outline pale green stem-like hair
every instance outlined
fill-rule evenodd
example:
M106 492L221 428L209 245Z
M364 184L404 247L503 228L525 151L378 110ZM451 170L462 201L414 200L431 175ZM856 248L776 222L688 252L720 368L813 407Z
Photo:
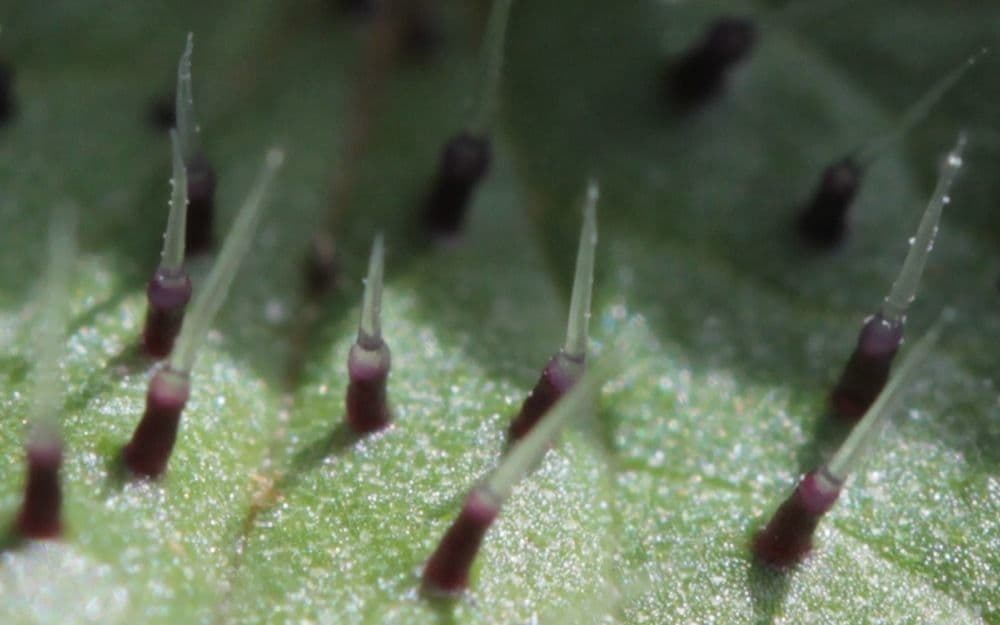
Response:
M569 422L593 413L603 385L610 376L611 363L603 359L588 370L574 387L555 404L529 432L514 445L498 467L484 480L483 485L499 506L508 498L514 486L521 480L537 465L556 439L560 432Z
M961 133L954 148L942 162L936 187L921 220L916 234L910 241L910 247L898 277L884 301L882 308L882 316L890 323L900 323L905 320L905 315L909 305L914 299L929 254L933 247L943 209L950 201L949 193L953 182L963 163L962 154L966 141L965 133Z
M495 117L499 85L505 54L505 40L510 11L513 0L493 0L481 53L482 65L478 94L478 100L471 130L484 134L488 133Z
M267 154L264 164L225 241L216 261L204 283L198 291L183 325L174 350L170 358L170 368L179 372L190 372L195 361L197 349L202 343L218 311L224 302L237 271L252 244L257 225L260 219L265 199L276 173L284 162L284 151L272 148Z
M362 310L358 336L358 343L362 345L373 345L381 343L381 306L384 276L384 244L382 235L378 234L375 238L370 255L368 273L365 283Z
M592 180L588 184L583 211L583 222L580 235L573 287L568 318L566 340L563 350L566 355L575 359L583 359L586 355L588 344L596 244L597 237L596 205L599 198L599 187L597 182Z
M53 211L48 240L48 265L44 275L39 303L38 328L34 331L35 349L33 383L29 421L31 430L28 436L34 441L58 436L63 397L63 384L60 379L60 361L65 349L65 334L69 310L70 284L77 253L76 236L76 210L68 206L59 206Z
M186 169L181 150L177 130L173 129L170 132L172 151L172 165L173 169L171 183L172 189L168 219L161 256L160 269L169 273L176 273L182 269L185 253L186 222L188 202Z
M189 162L199 150L199 130L194 114L191 62L193 47L193 33L188 33L185 49L180 59L178 66L175 109L176 127L178 131L181 153L185 163Z
M884 425L898 402L902 390L911 381L914 371L927 360L940 335L940 325L935 325L928 333L913 345L888 384L829 461L821 473L827 475L839 484L843 483L851 473L856 472L868 456Z
M938 80L905 111L898 121L890 130L859 150L856 158L859 165L864 167L874 161L883 150L901 138L918 123L927 117L933 108L989 50L984 48L963 61Z

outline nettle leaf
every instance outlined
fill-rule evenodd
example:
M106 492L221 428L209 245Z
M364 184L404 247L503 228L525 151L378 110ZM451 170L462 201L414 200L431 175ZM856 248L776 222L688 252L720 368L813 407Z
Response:
M440 3L441 46L427 58L404 58L381 74L364 69L371 22L347 16L336 2L73 2L4 6L0 55L15 68L16 114L0 132L0 403L0 513L11 519L20 503L41 276L51 207L68 202L78 206L82 255L75 269L66 353L62 362L66 536L62 541L8 547L0 556L1 622L638 623L981 623L1000 618L1000 490L997 486L1000 412L997 389L997 178L997 60L988 55L910 135L881 154L866 173L845 245L830 253L813 252L796 239L790 222L825 166L884 131L932 81L983 45L997 45L997 7L922 2L826 3L785 8L744 3L520 2L512 12L493 170L477 195L464 234L454 245L431 245L419 231L418 210L444 141L469 119L485 4ZM168 93L186 31L195 31L194 84L205 149L219 171L220 234L230 222L268 145L281 144L289 154L251 255L193 372L193 391L167 475L158 482L122 481L113 460L140 417L152 365L134 354L145 306L144 284L156 262L169 192L169 140L146 121L151 100ZM844 435L826 413L826 395L851 349L862 319L876 308L897 271L932 185L936 163L962 127L969 130L970 149L907 327L916 336L945 308L955 317L932 361L922 369L875 455L820 526L815 554L795 570L780 575L752 563L748 541L803 473L817 465ZM598 350L618 352L623 367L606 387L598 419L571 429L516 491L487 537L467 596L455 602L432 601L419 593L419 570L475 482L499 461L507 425L563 334L583 186L590 175L602 181L592 335ZM394 428L358 441L342 428L347 352L355 335L367 249L376 230L385 230L388 249L383 329L394 356L388 391L397 416ZM760 43L717 101L682 116L664 106L660 82L666 61L700 36L709 19L722 13L757 16ZM332 220L341 261L341 286L318 307L303 296L303 262L311 236ZM191 267L196 290L211 260L203 257ZM367 81L373 95L360 110L357 92Z

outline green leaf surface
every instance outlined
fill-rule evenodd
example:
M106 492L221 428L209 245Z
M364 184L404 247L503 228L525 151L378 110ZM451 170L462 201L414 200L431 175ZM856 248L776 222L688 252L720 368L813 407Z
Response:
M52 206L69 202L79 207L82 254L74 274L66 354L62 361L66 538L59 542L8 547L0 555L0 623L995 623L1000 616L1000 414L995 347L1000 341L997 181L999 66L995 50L913 132L871 164L854 209L849 240L833 253L816 253L795 240L790 222L824 166L881 133L939 76L983 45L998 45L999 10L987 3L829 1L783 6L729 2L515 2L491 174L479 190L463 237L444 246L425 240L416 217L443 142L470 117L485 3L440 2L442 46L426 59L402 59L381 76L365 63L372 23L344 16L333 2L200 2L76 0L0 5L0 56L14 66L17 115L0 130L0 513L11 519L20 503L45 241ZM142 413L151 364L134 355L145 307L144 284L157 260L169 193L169 141L145 120L151 99L168 93L187 30L195 31L194 88L204 147L219 172L219 232L226 231L267 147L279 143L288 154L255 244L193 372L193 392L167 476L157 483L121 481L113 461ZM873 457L818 528L815 554L794 571L781 575L753 564L747 543L804 472L819 463L846 433L826 415L826 395L853 346L862 318L876 308L894 277L933 184L937 161L964 127L971 145L907 328L916 337L946 308L955 317L933 359L921 370ZM468 489L500 460L506 426L563 336L584 184L590 175L602 182L592 336L596 351L618 351L623 367L606 387L597 419L572 428L514 493L483 545L468 595L455 602L432 601L419 592L419 569L457 512ZM388 247L382 329L394 356L389 391L397 419L391 430L357 441L342 429L347 352L356 333L367 252L374 232L384 230ZM663 104L660 80L666 64L722 12L758 16L760 44L721 97L703 110L679 116ZM311 236L333 219L341 263L341 286L317 307L304 300L302 269ZM202 257L191 265L196 290L212 259ZM376 95L358 116L357 91L366 84ZM360 150L349 148L360 124L370 127Z

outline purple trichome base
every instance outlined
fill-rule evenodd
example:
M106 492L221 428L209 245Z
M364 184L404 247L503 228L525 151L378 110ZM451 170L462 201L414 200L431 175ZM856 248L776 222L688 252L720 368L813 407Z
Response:
M476 136L463 132L449 140L444 147L434 183L424 208L424 219L426 227L434 234L448 236L456 234L461 228L464 222L471 196L478 184L488 173L492 157L492 152L489 139L484 136Z
M27 446L27 475L24 498L15 522L15 530L20 538L37 540L58 538L62 533L61 511L62 507L62 493L59 475L63 457L61 440L57 437L46 437L42 440L29 442Z
M902 321L892 322L886 320L880 312L866 319L859 336L857 344L831 395L831 403L836 413L843 418L856 421L862 417L878 396L886 384L894 358L903 340L904 325Z
M0 124L3 124L13 117L16 110L13 93L14 71L8 63L4 62L0 62Z
M797 564L812 550L812 539L819 520L832 508L840 493L840 485L825 475L821 469L806 474L791 495L781 504L765 527L757 534L752 543L752 550L757 559L767 564L780 568L787 568Z
M610 369L609 361L597 361L574 386L523 439L515 443L494 470L470 492L459 515L447 532L426 564L423 574L424 589L437 594L455 595L468 587L469 573L485 534L498 515L503 504L511 495L517 483L523 480L541 461L566 425L581 416L591 414Z
M844 158L826 168L810 202L803 208L797 220L797 227L800 234L809 243L821 248L832 248L842 241L847 227L847 214L859 188L863 172L860 166L850 158Z
M404 50L413 57L422 58L431 54L439 45L442 39L439 11L435 0L411 0L402 6L402 41Z
M198 153L186 162L188 205L186 225L186 248L189 254L197 254L210 251L214 244L215 203L216 175L214 169L203 154Z
M453 596L463 592L468 586L470 571L485 534L499 514L500 508L497 498L492 496L485 488L479 487L470 492L459 515L444 535L434 552L426 564L422 576L424 589L432 593Z
M582 375L585 369L585 358L582 356L578 358L568 356L564 351L560 351L549 360L544 368L540 377L508 429L508 437L511 442L517 441L527 434L552 407L556 402L572 388Z
M336 286L339 272L335 243L332 237L326 234L317 234L312 240L305 262L305 284L308 295L314 298L320 297Z
M143 346L148 355L162 359L170 353L183 322L185 309L192 295L191 281L184 270L166 271L161 268L156 271L147 285L147 295L148 305L143 334Z
M685 107L692 107L702 104L722 91L728 71L752 53L756 38L756 27L750 19L735 17L721 17L712 23L702 39L670 66L667 78L670 94L675 101Z
M167 466L177 435L181 415L190 394L190 384L188 374L164 366L155 373L148 387L145 412L130 441L123 450L123 459L126 467L136 476L155 478L163 474Z
M360 339L351 348L348 359L349 382L346 395L346 421L357 434L367 434L386 428L391 422L392 416L387 397L387 381L391 366L391 353L385 342L379 339L363 343Z

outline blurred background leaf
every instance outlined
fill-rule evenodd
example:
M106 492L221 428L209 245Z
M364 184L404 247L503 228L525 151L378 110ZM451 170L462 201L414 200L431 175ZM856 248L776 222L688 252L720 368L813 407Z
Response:
M71 200L81 213L81 246L65 362L66 540L0 554L0 618L3 622L642 623L995 622L1000 614L1000 491L996 478L1000 425L994 349L1000 337L998 183L997 58L988 55L905 140L885 152L867 172L845 245L831 254L814 253L796 240L789 222L827 164L881 133L939 76L984 45L997 45L998 7L974 2L565 2L514 3L493 171L476 197L465 234L452 246L432 246L419 231L418 210L444 141L468 120L486 3L435 2L441 42L427 57L402 56L383 73L369 71L373 23L322 0L215 2L56 0L0 4L0 56L15 69L16 114L0 132L0 400L0 512L13 516L20 498L37 288L50 209ZM250 258L194 372L194 389L168 475L159 484L119 483L111 462L141 413L150 366L131 355L144 310L144 283L156 263L169 189L168 141L150 122L152 104L171 95L175 65L187 30L195 31L194 90L206 151L219 170L220 233L225 231L268 145L283 144L289 157ZM890 285L934 180L937 162L962 127L970 132L970 150L908 326L915 336L946 307L957 317L933 362L923 370L876 455L820 528L814 557L783 577L751 564L746 542L804 471L815 465L842 435L825 414L825 395L851 349L860 324ZM603 185L593 336L598 348L624 351L626 365L609 388L598 420L570 432L517 492L486 541L469 597L453 604L432 603L418 595L419 568L459 507L464 491L497 461L506 425L562 336L584 181L593 174ZM353 339L367 248L376 229L387 231L389 249L384 328L395 358L390 390L398 424L382 435L353 443L340 434L347 348ZM753 58L735 72L723 98L683 117L664 106L660 81L665 65L722 13L756 16L761 40ZM332 224L341 262L341 285L316 308L303 297L303 263L312 234ZM210 259L193 262L196 289ZM362 87L375 95L357 105Z

